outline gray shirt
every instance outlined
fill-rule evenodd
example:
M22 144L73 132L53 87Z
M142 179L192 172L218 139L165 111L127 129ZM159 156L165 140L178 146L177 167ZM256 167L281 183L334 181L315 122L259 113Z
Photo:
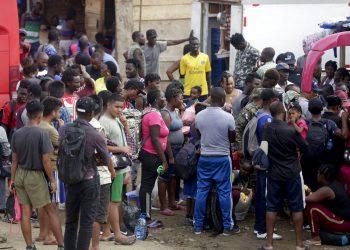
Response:
M231 114L224 111L219 107L208 107L208 108L200 112L197 116L195 120L195 126L199 131L201 135L201 155L206 155L225 156L230 154L230 145L228 131L235 131L235 121Z
M164 52L167 48L167 42L165 41L159 42L159 41L152 47L148 46L148 44L147 44L143 47L145 59L146 61L146 68L147 74L154 73L158 74L159 76L159 57L160 53Z
M48 134L45 130L40 127L36 126L26 126L14 132L12 139L12 144L11 142L13 152L17 154L18 163L18 167L23 169L34 170L44 170L42 159L43 155L51 153L54 149L52 143Z
M237 119L240 111L241 109L241 101L248 95L246 95L243 93L242 93L237 97L235 98L233 103L232 104L232 114L235 119Z
M141 53L142 59L140 63L141 65L141 67L143 70L145 76L147 73L146 67L146 63L145 56L143 50L139 44L135 42L133 43L132 43L128 50L128 59L133 59L134 57L134 53L136 49L140 49Z
M103 61L104 63L108 61L110 61L114 63L116 65L117 69L117 73L121 73L120 72L119 66L117 62L114 58L114 57L107 53L104 53L103 57Z

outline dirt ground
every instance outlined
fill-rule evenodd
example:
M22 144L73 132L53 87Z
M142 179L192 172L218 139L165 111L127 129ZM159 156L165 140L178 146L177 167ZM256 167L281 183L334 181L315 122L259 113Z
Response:
M183 226L184 212L177 212L175 217L166 217L161 215L155 210L153 217L163 222L165 227L162 229L151 230L146 241L138 241L134 246L114 246L112 242L100 242L101 250L120 249L143 249L147 250L170 249L216 249L245 250L256 249L264 243L264 240L258 240L253 233L253 227L254 219L253 215L249 215L247 219L239 223L241 229L241 233L237 235L226 237L220 235L215 237L210 232L204 233L198 236L193 233L192 228ZM8 239L7 244L0 244L0 249L11 249L21 250L26 248L24 242L19 225L11 225L0 221L0 234L5 235ZM275 245L275 249L290 250L294 250L294 234L292 226L286 220L279 220L276 226L278 233L285 237L280 241L276 241ZM350 246L344 247L322 246L318 246L311 249L320 250L350 249ZM44 246L40 243L36 243L37 248L41 250L55 250L56 246ZM38 229L33 229L33 239L38 235ZM304 233L304 238L309 238L311 233Z

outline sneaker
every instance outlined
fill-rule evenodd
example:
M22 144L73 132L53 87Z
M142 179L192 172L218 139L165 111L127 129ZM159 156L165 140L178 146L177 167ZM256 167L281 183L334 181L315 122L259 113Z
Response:
M32 246L28 246L27 245L26 250L37 250L36 246L33 244Z
M224 236L228 236L240 233L240 227L239 229L238 225L234 225L232 229L224 229L223 233L221 234Z
M257 233L257 238L260 239L266 239L267 237L267 233L265 233L261 234ZM275 233L273 233L273 240L281 240L282 238L282 236Z
M303 230L306 231L311 231L311 229L310 225L305 225L304 227L303 225Z
M202 230L200 229L194 229L195 236L196 235L200 235L202 232Z
M185 218L184 223L185 226L193 226L193 222L194 223L193 219L189 218Z
M120 231L122 235L127 236L128 234L128 232L126 227L123 223L120 227Z

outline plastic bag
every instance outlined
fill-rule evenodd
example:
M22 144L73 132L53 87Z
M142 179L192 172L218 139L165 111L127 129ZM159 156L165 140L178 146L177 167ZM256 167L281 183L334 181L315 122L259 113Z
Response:
M16 193L16 191L14 191L14 205L15 215L15 219L16 221L20 221L22 216L21 212L21 208L18 197Z
M182 121L185 122L189 123L190 124L194 122L195 120L195 105L190 106L189 108L185 109L185 110L182 117Z
M130 232L134 232L137 221L139 219L140 215L140 210L137 206L133 205L124 205L124 211L123 215L124 223L127 228Z

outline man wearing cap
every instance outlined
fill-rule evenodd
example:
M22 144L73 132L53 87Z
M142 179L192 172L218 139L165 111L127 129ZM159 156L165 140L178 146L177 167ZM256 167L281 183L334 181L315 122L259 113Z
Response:
M293 83L300 87L301 85L302 69L300 69L295 65L296 61L295 56L292 52L285 52L284 55L283 62L289 65L289 73L288 80Z
M96 216L99 199L99 177L96 165L95 157L97 152L101 161L101 165L107 166L110 159L105 140L89 123L93 117L95 107L95 103L93 99L89 97L83 97L76 102L77 123L84 129L86 138L84 154L87 161L85 171L84 180L77 185L65 185L66 190L66 222L64 240L66 249L89 249L92 233L92 226ZM59 140L61 144L65 137L69 124L60 128L59 133ZM79 232L77 231L79 227Z
M275 55L275 50L271 47L266 47L268 48L264 48L261 54L260 58L260 62L264 63L260 66L256 72L261 78L263 78L266 71L268 70L276 67L276 63L273 60L273 59Z
M184 97L189 98L191 91L192 87L196 86L200 86L202 89L201 98L200 96L199 101L203 101L207 99L210 87L210 76L211 68L209 56L199 51L199 39L194 37L190 39L190 52L183 56L180 61L180 75L184 77Z
M284 63L280 63L276 65L276 69L278 72L280 77L278 82L274 89L281 94L282 94L285 92L285 88L287 85L294 84L289 81L288 80L290 68L288 64Z
M334 121L338 128L346 131L343 131L346 136L341 138L337 136L332 136L333 146L330 152L327 152L329 157L326 156L326 160L334 165L338 168L340 168L344 162L344 158L343 156L345 148L345 140L347 139L348 131L348 125L347 121L344 117L348 117L348 112L342 108L342 101L340 97L334 95L326 96L327 108L321 117L327 119Z
M255 204L255 218L254 231L258 239L266 239L267 235L266 230L266 199L265 195L266 191L266 182L267 174L266 170L261 169L257 169L256 173L256 177ZM256 130L256 135L260 146L262 140L263 130L264 124L272 122L272 117L270 113L270 107L271 103L277 99L276 93L272 89L263 89L261 93L262 105L262 109L257 112L258 120ZM273 239L278 240L282 239L282 236L274 233L273 235Z
M234 33L236 34L232 35L230 41L237 51L236 57L235 59L234 78L236 84L236 88L243 90L244 86L245 80L248 74L252 72L255 67L260 56L260 52L249 44L250 43L246 42L242 34L238 33Z
M193 35L193 31L191 31L189 38L182 39L178 40L164 41L157 41L157 33L155 29L150 29L146 31L147 42L143 48L145 58L146 62L146 70L147 74L154 73L160 75L159 72L159 59L160 53L164 52L167 48L167 46L171 46L180 44L190 40L190 39Z
M31 46L30 43L25 40L26 38L27 33L25 29L23 28L22 27L19 31L20 41L20 61L21 63L22 59L28 57L30 50Z
M309 100L313 99L313 98L317 97L319 90L318 86L317 81L313 80L312 83L312 85L310 93L302 92L301 95L298 100L302 110L303 115L307 121L311 119L311 114L308 109L309 104Z
M249 121L256 115L258 111L262 106L262 100L260 96L263 89L264 88L255 88L252 93L251 96L252 102L246 105L240 112L236 121L236 128L235 132L236 136L236 144L237 150L241 150L242 148L242 138L244 130Z

